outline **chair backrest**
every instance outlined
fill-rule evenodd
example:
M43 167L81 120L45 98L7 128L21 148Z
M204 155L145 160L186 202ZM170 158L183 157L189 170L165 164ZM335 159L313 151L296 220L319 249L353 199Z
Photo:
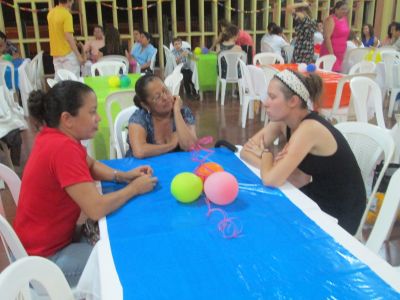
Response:
M373 105L378 126L382 128L386 129L385 123L383 115L382 100L381 91L379 85L373 80L367 77L360 76L350 79L350 87L357 121L360 122L368 123L368 110L371 105L369 105L368 100L373 101Z
M400 164L400 121L397 121L397 122L392 128L390 131L395 143L395 152L393 156L392 161L394 163Z
M242 79L242 86L241 84L243 96L244 95L255 95L254 85L253 84L251 75L245 63L241 60L239 60L240 67L242 76L241 81Z
M56 71L55 80L59 81L68 80L79 81L78 77L75 74L68 70L64 69L60 69Z
M98 62L107 61L117 62L121 62L125 64L126 68L126 73L122 73L125 74L127 74L127 72L129 69L129 62L128 58L122 55L106 55L99 59Z
M117 75L121 74L121 70L122 70L122 74L127 74L127 68L125 64L125 63L118 61L109 61L105 60L107 61L101 61L97 62L92 65L91 66L91 74L92 76L96 76L96 72L97 70L99 76L116 75Z
M253 61L253 65L257 65L258 64L263 65L267 65L274 64L278 62L280 64L284 64L284 60L282 56L276 53L271 53L267 52L269 53L258 53L254 56Z
M42 90L43 88L42 84L42 80L44 77L43 56L44 51L39 51L35 57L32 60L29 65L29 71L28 78L30 79L32 86L34 90Z
M22 258L28 256L28 255L22 244L19 239L12 227L4 217L0 213L0 236L4 246L9 262L11 263L14 261Z
M0 179L4 181L7 185L10 191L16 205L18 204L19 194L20 193L21 181L17 174L11 169L5 165L0 163Z
M11 62L7 61L4 61L0 60L0 85L6 86L6 83L5 76L7 68L9 68L11 73L11 86L12 84L11 90L14 92L16 89L15 82L15 78L14 73L15 75L15 70L14 66Z
M117 154L117 158L123 158L125 155L127 148L126 150L125 144L127 135L127 131L126 127L128 123L130 117L138 108L135 106L131 106L129 107L124 109L117 115L114 126L114 131L115 145Z
M110 159L114 159L116 153L114 141L115 141L114 134L113 125L115 121L113 118L113 112L122 110L128 107L134 106L133 99L135 95L135 90L122 90L118 91L112 93L107 96L106 101L106 114L109 127L110 131ZM119 109L115 108L114 102L119 104Z
M393 65L395 64L399 64L400 62L400 53L396 51L384 51L386 52L381 52L382 59L384 63L385 67L385 84L388 88L392 88L395 86L399 86L400 84L395 82L394 81L394 70Z
M325 55L320 57L316 60L315 64L318 69L321 69L327 71L332 71L333 65L335 64L336 60L336 56L331 54L327 55ZM323 64L322 68L321 65L321 64Z
M283 51L285 51L286 55L288 61L286 62L291 63L293 56L294 51L294 47L292 45L288 45L283 48Z
M371 50L370 48L355 48L350 50L346 51L345 56L343 60L342 66L342 70L344 73L348 73L351 67L358 63L359 62L363 61L365 57Z
M357 73L359 74L347 75L343 76L338 82L332 108L329 115L328 119L332 120L335 116L339 109L340 104L342 96L344 85L352 79L356 77L360 77L361 76L370 78L375 79L376 75L376 73Z
M389 183L384 199L375 223L366 243L366 245L369 249L378 254L378 253L381 248L383 243L388 237L390 233L397 216L400 202L400 169L398 169L392 176Z
M224 79L228 82L238 82L239 78L238 69L239 64L239 60L247 61L246 60L246 55L244 52L232 51L228 51L230 50L226 51L223 51L219 53L218 58L218 69L220 70L218 76L220 79ZM226 78L222 78L222 71L221 73L222 67L222 58L224 58L226 62L227 70L226 74Z
M150 68L153 72L154 74L154 72L156 57L158 51L159 50L155 49L155 53L153 55L151 59Z
M47 78L47 80L46 80L49 87L51 88L56 84L58 83L56 80L51 78Z
M164 53L166 60L165 68L164 72L164 76L167 77L169 75L170 75L177 65L175 58L171 51L167 46L163 45Z
M388 131L380 127L368 123L356 122L343 122L335 125L338 130L343 134L350 146L350 147L354 154L361 171L362 176L365 184L368 198L366 208L363 215L356 235L361 237L361 230L366 218L380 183L394 153L394 143L393 139ZM381 171L374 185L372 187L372 178L374 169L381 159L383 159L384 163Z
M45 289L50 299L65 300L73 300L74 298L72 291L62 271L56 264L49 260L42 257L32 256L30 257L26 257L16 261L6 268L0 275L0 288L3 300L11 300L18 299L20 292L29 287L31 281L39 282Z
M174 72L165 78L164 83L172 94L174 96L178 96L182 79L183 79L183 74L181 73L176 73Z
M359 73L374 73L376 69L376 65L375 63L371 61L366 61L364 60L355 64L350 68L349 75L351 75Z

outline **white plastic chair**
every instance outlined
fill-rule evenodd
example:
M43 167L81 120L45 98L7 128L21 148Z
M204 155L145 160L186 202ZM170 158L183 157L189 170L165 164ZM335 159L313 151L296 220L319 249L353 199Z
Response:
M383 113L381 94L380 86L373 80L367 77L359 76L360 77L355 77L350 80L350 85L351 93L357 121L360 122L368 123L369 117L368 110L372 105L368 103L369 98L373 102L373 109L374 110L378 126L384 129L386 129Z
M43 85L42 81L44 78L43 57L43 51L39 51L35 57L33 58L29 64L28 73L28 77L32 85L33 90L41 90L43 89Z
M51 88L56 84L58 83L56 80L51 78L47 78L47 80L46 80L49 87Z
M269 65L278 63L280 64L284 64L284 60L282 56L276 53L272 53L269 52L265 53L258 53L254 56L253 61L253 65L258 65L256 64L265 65Z
M249 115L249 119L254 119L254 114L253 108L251 105L251 101L258 100L262 100L266 97L267 87L267 82L263 70L255 66L251 65L246 66L246 65L243 61L239 60L242 76L242 84L241 84L243 100L242 106L241 119L242 128L246 128L246 122L248 109L250 105ZM255 81L254 82L255 76L262 82L265 89L264 91L257 92L254 85ZM264 120L265 116L265 109L262 105L261 119Z
M383 202L376 220L372 230L367 240L366 245L369 249L378 254L385 240L387 240L391 232L391 230L396 219L399 207L400 201L400 169L398 169L392 176L387 189Z
M394 140L395 144L395 152L393 156L392 161L394 163L400 164L400 122L398 122L390 129L390 133Z
M50 299L65 300L73 300L74 298L73 293L64 275L59 267L51 261L42 257L32 256L19 259L5 269L0 275L0 288L3 300L11 300L18 299L21 294L21 291L28 289L31 281L39 282L45 289Z
M288 64L289 63L291 63L293 56L294 51L294 47L291 45L287 45L289 46L286 46L282 49L284 50L286 54Z
M0 214L0 234L8 259L10 263L14 262L14 261L28 256L28 255L17 235L12 227L5 218L5 217Z
M315 64L317 68L317 69L321 69L326 71L332 71L332 69L336 61L336 56L331 54L327 55L321 56L316 60ZM323 64L322 68L321 68L321 64Z
M218 56L218 70L219 70L217 79L216 90L216 102L219 98L219 87L221 83L221 106L224 106L225 97L226 89L226 83L237 83L239 87L240 104L242 104L242 97L238 69L239 64L239 60L247 61L246 55L244 52L226 51L222 51ZM226 74L226 78L222 78L222 58L224 58L226 62L227 69Z
M358 73L360 74L347 75L342 77L338 82L332 108L320 108L319 113L324 116L331 121L335 118L337 122L346 122L348 117L349 106L340 107L340 104L345 83L349 82L353 78L362 76L372 78L374 79L376 77L376 73ZM353 102L351 98L349 103Z
M133 106L133 99L135 95L135 90L124 90L122 91L117 91L112 93L108 95L105 102L106 104L106 113L108 124L110 131L110 159L116 159L117 150L115 142L114 131L114 123L117 119L113 120L112 114L113 108L117 102L119 105L119 111L129 107Z
M71 80L75 81L79 81L78 77L72 72L68 70L64 69L60 69L56 71L55 78L53 78L57 81Z
M382 178L390 162L394 152L394 143L393 139L388 131L375 125L359 122L345 122L334 125L343 134L350 146L354 154L360 168L367 194L367 203L366 208L360 222L356 235L360 239L362 239L362 229L368 213ZM372 178L374 169L381 159L383 159L384 163L381 171L374 185L372 187Z
M154 72L156 57L158 51L159 50L155 49L155 53L153 55L151 59L150 68L153 72L154 74Z
M178 96L179 94L181 83L183 77L182 73L176 73L174 72L165 78L164 83L172 94L174 96Z
M388 115L389 119L392 116L395 104L396 97L399 92L400 94L400 56L399 52L387 51L389 52L382 52L382 59L384 63L385 67L385 79L387 88L387 92L390 93ZM395 80L396 78L397 76L397 80ZM394 73L397 72L397 74Z
M342 66L342 71L347 74L351 68L351 67L360 62L364 60L365 56L372 50L369 48L355 48L350 50L346 51L343 61Z
M176 60L170 49L167 46L163 45L164 53L164 55L166 59L166 63L164 71L164 74L165 78L172 73L175 68L177 65Z
M375 63L371 61L366 61L364 60L355 64L350 68L349 75L352 75L360 73L375 73L376 68L376 64Z
M11 89L10 89L13 93L16 91L15 78L15 70L14 66L11 62L7 61L0 60L0 85L6 86L5 74L8 67L10 69L11 79Z
M21 181L17 174L10 168L9 167L5 165L0 163L0 179L4 181L7 185L13 198L16 205L18 204L19 194L20 193Z
M129 69L129 62L128 58L122 55L106 55L99 59L98 62L108 61L115 62L121 62L125 64L126 68L126 73L122 73L125 74L127 74L127 72Z
M114 128L115 147L117 154L117 158L122 158L124 157L127 150L126 144L126 140L128 135L128 131L126 127L127 127L129 119L134 112L138 109L136 106L131 106L122 110L117 116L115 121Z
M120 71L122 70L122 74L127 74L127 72L128 68L126 67L125 63L118 61L109 61L105 60L107 61L101 61L94 63L91 67L91 74L92 76L96 76L96 72L97 70L99 76L120 75Z

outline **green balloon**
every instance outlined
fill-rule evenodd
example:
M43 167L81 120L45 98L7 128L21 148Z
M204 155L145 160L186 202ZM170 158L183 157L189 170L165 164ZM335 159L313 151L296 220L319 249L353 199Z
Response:
M171 192L174 197L180 202L185 203L189 203L195 201L199 197L203 190L203 183L200 177L199 177L193 173L189 172L184 172L179 174L174 177L171 183Z
M125 75L123 75L122 77L121 75L120 82L120 86L123 87L129 87L131 83L131 81L129 77Z

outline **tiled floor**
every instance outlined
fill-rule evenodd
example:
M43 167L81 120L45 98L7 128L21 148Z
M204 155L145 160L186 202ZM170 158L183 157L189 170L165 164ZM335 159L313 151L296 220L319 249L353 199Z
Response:
M239 99L232 96L232 93L228 90L224 108L215 101L215 92L204 92L204 101L185 100L185 103L191 108L195 115L196 119L196 124L199 137L211 135L215 140L224 139L234 144L242 144L257 131L262 128L263 124L260 119L260 113L256 112L254 119L247 121L247 125L245 129L241 128L240 110ZM382 250L382 255L388 259L388 261L395 265L400 265L400 229L396 227L391 239L387 244L386 251ZM21 167L17 167L17 171L20 175L25 163L29 155L35 133L33 129L22 132L23 144L21 158ZM6 215L8 219L11 223L15 215L15 204L6 190L1 193ZM0 270L7 265L7 259L0 243ZM393 123L395 120L385 120L389 123Z

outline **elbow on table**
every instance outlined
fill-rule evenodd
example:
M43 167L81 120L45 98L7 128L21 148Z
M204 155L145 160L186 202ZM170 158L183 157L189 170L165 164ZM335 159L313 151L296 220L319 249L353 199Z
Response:
M139 150L137 147L133 147L132 149L132 153L133 157L140 159L142 159L146 157L147 157L146 152L139 148Z

